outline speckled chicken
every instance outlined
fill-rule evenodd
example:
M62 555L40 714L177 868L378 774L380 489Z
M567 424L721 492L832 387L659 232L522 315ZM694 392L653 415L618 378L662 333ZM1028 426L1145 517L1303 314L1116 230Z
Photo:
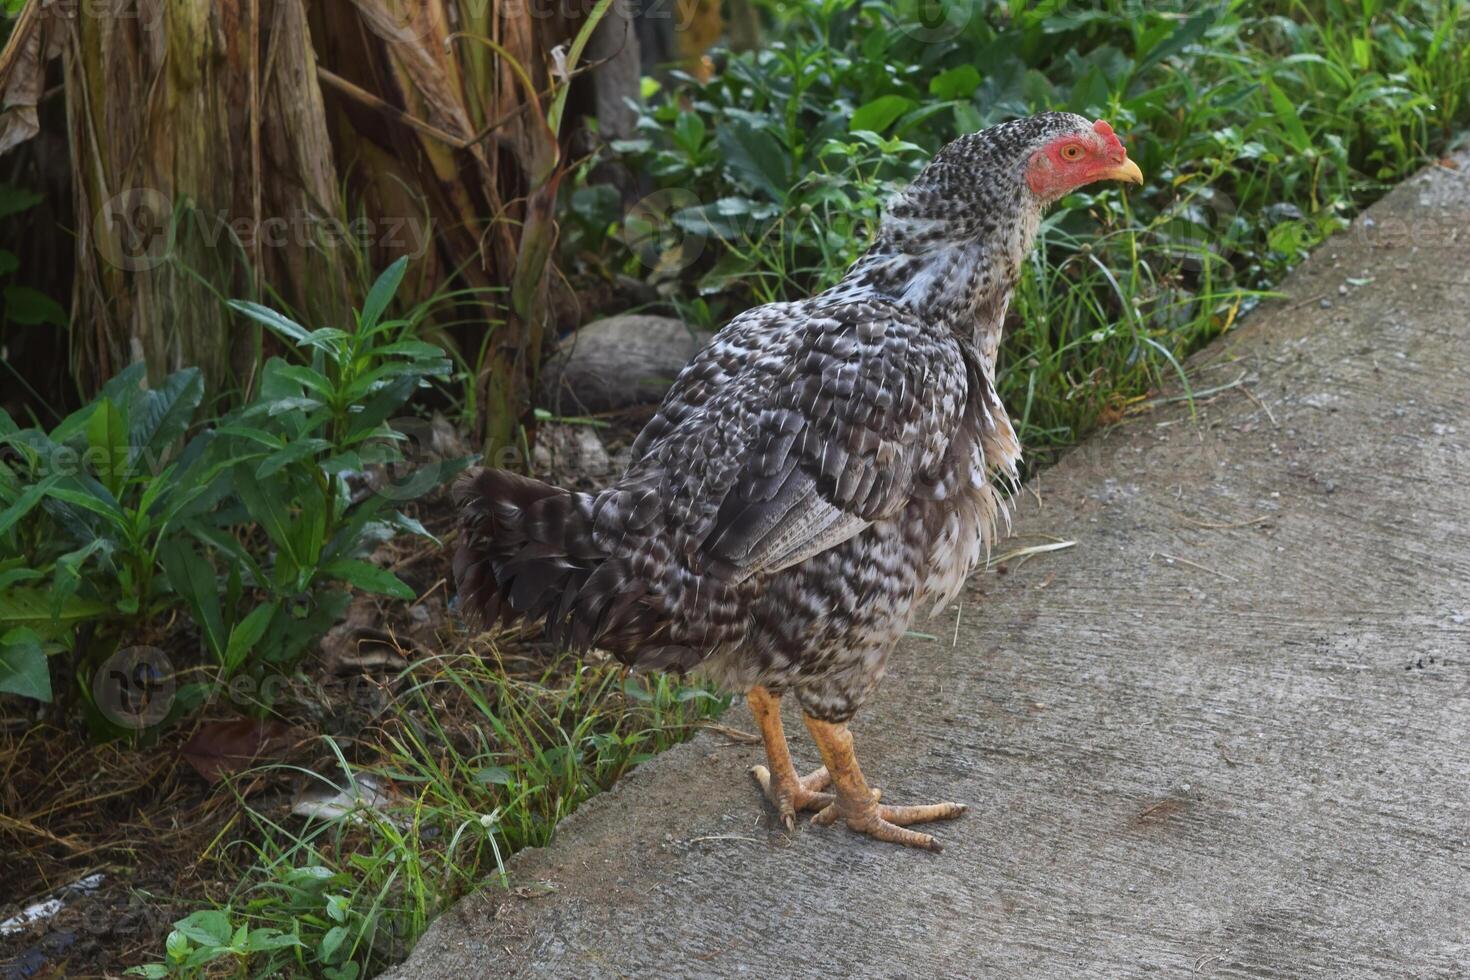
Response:
M752 772L788 829L799 811L817 809L816 824L836 821L881 840L938 850L935 839L908 826L960 815L961 804L888 805L864 782L846 725L875 688L892 650L918 610L948 603L985 553L1004 505L996 483L1014 480L1021 449L994 386L996 356L1007 305L1046 206L1074 188L1101 180L1143 181L1109 124L1066 113L1047 113L995 126L949 143L885 211L875 242L834 287L806 300L761 306L737 316L686 367L633 447L633 461L623 478L599 493L574 493L501 470L481 470L459 484L463 528L454 564L463 608L483 621L542 620L549 638L572 649L598 647L639 668L698 672L729 691L746 692L770 762ZM825 766L804 778L795 772L781 725L780 697L796 697Z

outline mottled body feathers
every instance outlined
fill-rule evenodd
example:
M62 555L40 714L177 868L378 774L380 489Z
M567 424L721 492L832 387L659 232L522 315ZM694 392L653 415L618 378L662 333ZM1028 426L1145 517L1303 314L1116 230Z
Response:
M634 461L622 479L598 494L573 493L499 471L483 471L460 485L464 531L455 566L465 608L484 617L543 619L553 640L575 648L598 646L637 667L700 672L733 691L757 685L796 695L809 715L836 723L850 718L878 681L891 650L919 608L947 602L982 558L1004 505L995 482L1014 479L1020 448L994 388L995 358L1007 304L1044 207L1024 181L1026 161L1049 138L1091 127L1082 118L1056 112L996 127L951 143L888 209L875 243L835 287L807 300L762 306L735 317L684 370L633 448Z

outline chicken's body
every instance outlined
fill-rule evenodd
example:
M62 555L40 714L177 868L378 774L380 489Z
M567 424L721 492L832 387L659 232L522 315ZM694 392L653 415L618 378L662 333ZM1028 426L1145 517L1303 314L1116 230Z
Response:
M893 824L958 815L953 803L927 808L879 807L861 780L844 727L883 675L889 654L919 609L949 600L984 554L1002 504L994 479L1014 479L1020 448L994 387L995 356L1010 295L1047 198L1032 185L1033 155L1053 143L1095 132L1082 118L1056 112L1007 124L951 143L887 212L876 243L833 289L801 302L765 305L738 316L684 370L633 447L634 463L617 483L598 494L575 494L499 471L485 471L464 486L465 535L455 562L465 606L485 616L545 618L550 636L573 647L600 646L636 667L699 672L730 691L750 691L773 764L759 778L789 823L793 810L827 803L825 774L801 784L791 769L773 700L790 691L800 703L837 787L836 804L827 814L884 839L934 847L933 839ZM1014 170L987 184L973 179L987 169Z

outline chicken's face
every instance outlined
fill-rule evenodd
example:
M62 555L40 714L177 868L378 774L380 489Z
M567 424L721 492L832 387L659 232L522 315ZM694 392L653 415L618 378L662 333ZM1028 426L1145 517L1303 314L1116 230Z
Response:
M1025 171L1026 182L1033 194L1044 203L1050 203L1073 190L1102 180L1120 180L1138 184L1143 183L1143 176L1137 165L1127 157L1127 150L1107 122L1099 120L1088 130L1070 132L1051 139L1030 154Z

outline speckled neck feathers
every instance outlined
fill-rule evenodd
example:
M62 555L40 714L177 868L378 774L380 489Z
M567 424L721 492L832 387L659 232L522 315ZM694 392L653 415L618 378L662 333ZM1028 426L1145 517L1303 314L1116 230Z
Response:
M1008 123L960 138L943 147L912 184L897 196L885 211L875 242L827 295L838 300L879 296L910 308L926 322L944 326L989 348L987 333L998 330L1023 262L1034 241L1044 205L1028 188L1024 172L1032 150L1059 134L1088 126L1086 119L1067 113L1049 113Z

